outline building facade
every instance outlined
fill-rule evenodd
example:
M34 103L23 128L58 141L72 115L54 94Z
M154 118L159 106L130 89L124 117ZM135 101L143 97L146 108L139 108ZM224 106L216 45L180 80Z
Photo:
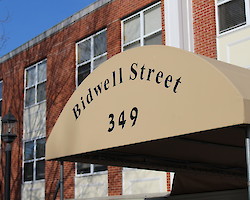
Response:
M250 5L249 0L159 0L130 1L108 0L99 0L6 55L0 58L0 98L1 114L5 114L10 110L18 118L17 138L13 145L11 192L12 199L53 199L55 195L60 173L60 163L55 161L45 161L45 147L46 141L56 121L68 99L81 82L103 62L119 53L135 47L147 45L167 45L172 46L244 67L250 67L250 60L247 54L250 49L250 18L249 13ZM147 170L125 168L85 163L76 163L64 162L64 198L69 199L80 199L104 197L117 195L130 196L137 195L137 199L144 199L145 194L164 194L171 191L172 173ZM0 196L4 195L4 170L0 172ZM1 146L1 169L4 169L4 144Z

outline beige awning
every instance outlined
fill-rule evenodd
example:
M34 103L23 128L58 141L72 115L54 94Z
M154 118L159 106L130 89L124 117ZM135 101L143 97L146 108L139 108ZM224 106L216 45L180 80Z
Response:
M190 172L199 172L202 178L203 173L208 174L224 175L236 179L237 187L233 184L232 188L240 188L245 187L246 168L245 149L245 125L250 124L250 88L250 70L211 59L178 49L165 46L145 46L126 51L111 58L91 73L77 89L67 103L55 125L48 139L46 146L46 159L96 163L132 167L171 171L183 173Z

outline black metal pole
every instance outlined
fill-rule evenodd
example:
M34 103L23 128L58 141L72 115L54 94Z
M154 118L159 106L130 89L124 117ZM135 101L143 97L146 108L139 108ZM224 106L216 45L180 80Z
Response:
M11 145L12 144L8 143L7 142L5 150L6 158L5 173L6 173L5 176L5 200L10 200L10 186L11 170Z
M53 200L56 200L57 196L60 186L60 179L59 179L57 184L55 192L53 198Z
M63 200L64 198L64 165L63 161L60 161L60 200Z
M54 192L53 200L55 200L57 196L59 190L60 188L60 200L63 200L64 198L64 162L62 161L60 161L60 179L59 179L57 184L55 194Z
M12 150L11 144L15 139L18 136L11 131L15 130L15 125L17 121L15 117L12 115L10 111L2 118L2 132L1 137L2 141L6 143L5 150L6 159L5 166L5 174L4 193L4 200L10 200L10 196L11 174L11 148Z
M250 200L250 126L247 126L246 131L246 155L247 171L247 175L248 181L247 179L248 193L248 200Z

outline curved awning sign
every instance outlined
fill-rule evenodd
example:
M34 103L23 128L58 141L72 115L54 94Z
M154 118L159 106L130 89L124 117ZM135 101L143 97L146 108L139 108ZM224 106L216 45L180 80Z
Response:
M56 123L48 139L46 146L46 160L54 159L106 149L160 139L207 130L240 124L246 124L250 123L250 117L247 111L249 107L250 92L247 88L250 84L250 74L249 70L200 56L175 48L164 46L145 46L123 52L113 57L104 63L88 76L73 94L67 103Z

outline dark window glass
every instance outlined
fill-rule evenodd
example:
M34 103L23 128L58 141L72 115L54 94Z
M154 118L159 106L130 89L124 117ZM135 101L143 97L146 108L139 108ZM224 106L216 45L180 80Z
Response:
M36 143L36 158L40 158L45 157L45 138L41 139L38 139Z
M99 58L95 60L94 59L93 65L94 67L93 68L95 69L101 64L105 61L107 60L107 56L103 56Z
M24 159L25 161L30 160L32 160L34 157L34 142L32 141L28 142L25 142L24 153Z
M86 61L90 60L91 56L91 40L89 39L85 41L80 43L79 45L78 43L78 64L79 64Z
M43 83L38 85L37 86L37 103L42 102L40 101L46 100L46 82Z
M27 69L26 74L26 87L30 87L35 85L36 81L36 68L34 67Z
M33 162L29 162L31 163L24 163L24 181L32 181L33 179Z
M94 57L98 56L99 55L104 54L106 51L106 31L103 32L99 34L94 37Z
M94 172L106 171L107 170L107 166L103 165L94 164Z
M43 62L39 64L38 67L38 71L37 80L39 83L45 81L46 79L46 62Z
M130 44L124 47L124 51L137 47L141 46L140 45L140 41L137 41L137 42Z
M144 12L144 35L147 35L152 33L156 31L161 29L162 28L161 17L161 5L158 5Z
M35 104L35 87L34 87L27 89L26 92L25 106L30 106L34 104Z
M227 31L240 26L246 24L245 4L244 0L233 0L219 6L218 8L219 14L219 27L220 33Z
M145 37L145 41L144 44L147 45L161 45L162 43L162 35L160 31L159 33L157 33L146 38Z
M77 163L77 174L84 174L92 172L91 171L90 167L92 167L90 165L92 164L82 163Z
M124 24L123 30L124 32L124 39L123 37L124 43L128 43L138 39L140 38L140 15L138 15L134 16L134 17L130 19L125 21Z
M78 68L78 85L80 85L83 80L90 74L90 70L91 64L89 63L86 64L79 67Z
M45 160L39 160L41 161L37 161L36 164L36 180L44 179L45 177Z

